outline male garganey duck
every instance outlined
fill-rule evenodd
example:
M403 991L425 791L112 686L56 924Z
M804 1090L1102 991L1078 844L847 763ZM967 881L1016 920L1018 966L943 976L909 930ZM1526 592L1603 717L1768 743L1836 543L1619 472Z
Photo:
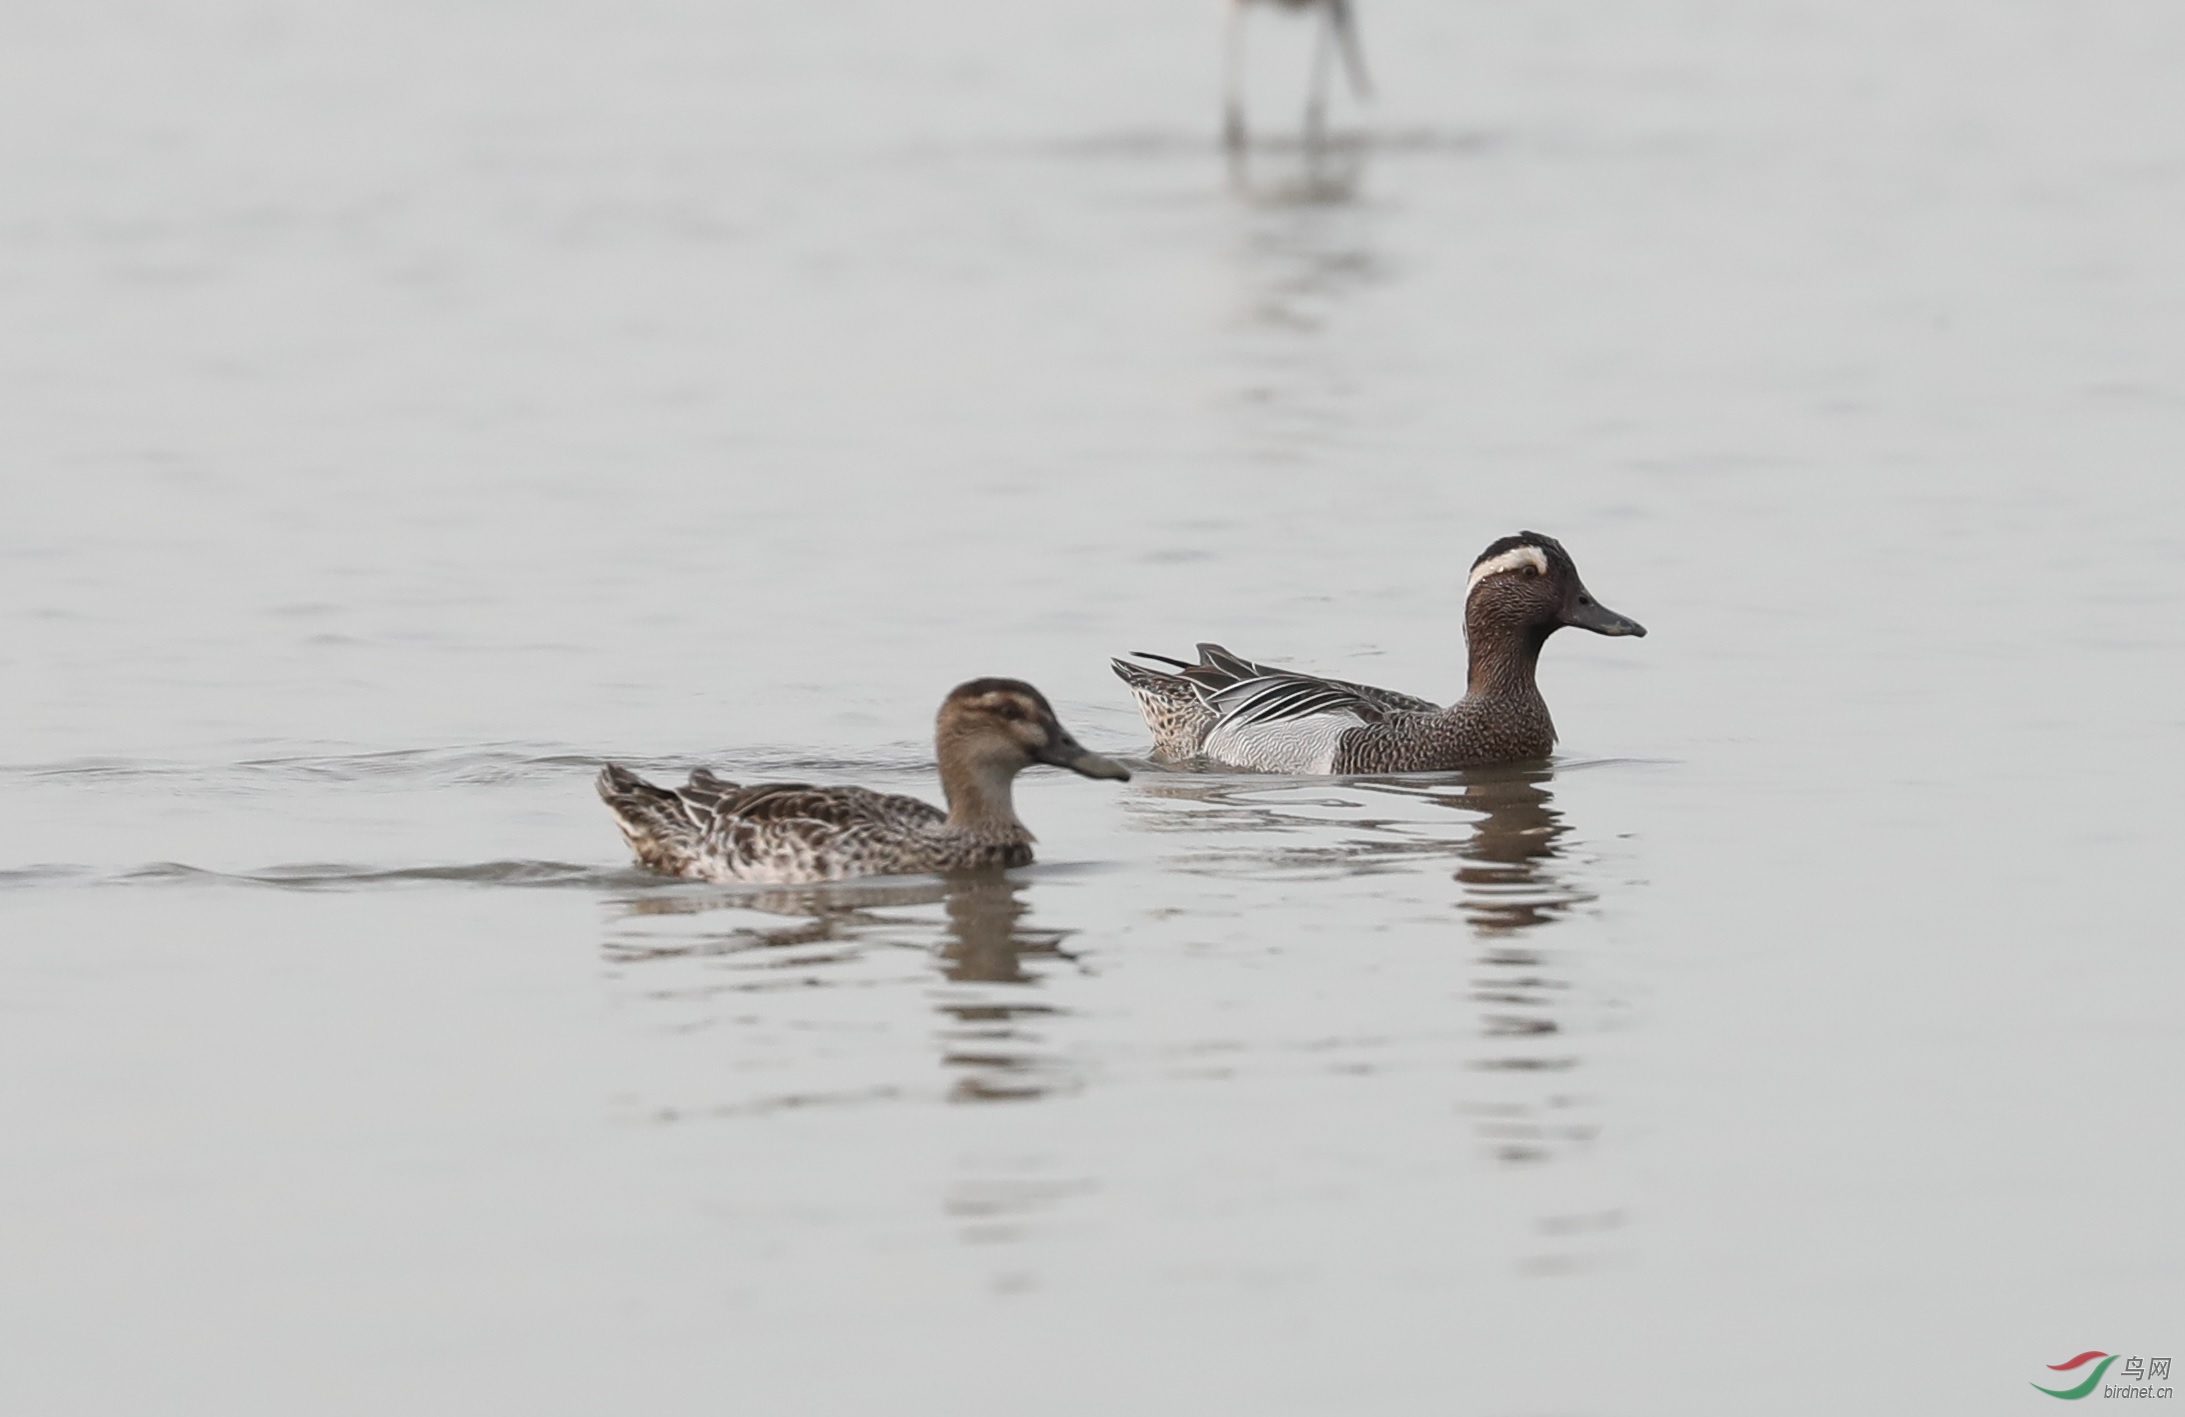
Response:
M864 876L1028 865L1034 837L1013 811L1012 786L1017 773L1036 762L1065 767L1087 777L1128 780L1125 767L1085 749L1060 725L1046 699L1027 682L984 677L959 686L945 699L936 720L936 748L947 812L914 798L857 788L782 784L738 785L698 768L683 788L661 788L614 764L603 767L596 785L641 864L670 875L722 882L804 883Z
M1465 697L1447 708L1409 695L1255 664L1212 644L1200 644L1197 665L1141 652L1136 656L1175 667L1174 674L1115 659L1113 669L1129 685L1154 736L1156 758L1201 759L1258 770L1308 774L1437 771L1546 757L1556 741L1555 729L1534 677L1537 659L1548 637L1566 624L1610 636L1644 636L1644 627L1594 601L1566 550L1553 537L1527 532L1495 541L1472 563L1464 607L1470 669Z

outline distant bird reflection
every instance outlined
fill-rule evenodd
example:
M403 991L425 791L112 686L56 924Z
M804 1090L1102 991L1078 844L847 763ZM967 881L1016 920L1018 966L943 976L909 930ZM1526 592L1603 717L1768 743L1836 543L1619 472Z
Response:
M1339 51L1353 93L1362 100L1371 96L1351 0L1231 0L1226 47L1224 142L1233 152L1247 146L1247 130L1243 98L1244 30L1246 11L1254 3L1267 4L1286 10L1315 12L1320 22L1315 38L1305 129L1308 143L1316 143L1324 136L1331 49Z
M1356 200L1365 173L1368 145L1362 138L1309 142L1303 148L1277 155L1273 160L1263 153L1255 166L1254 158L1241 144L1228 148L1228 174L1232 193L1249 204L1267 208L1340 206Z

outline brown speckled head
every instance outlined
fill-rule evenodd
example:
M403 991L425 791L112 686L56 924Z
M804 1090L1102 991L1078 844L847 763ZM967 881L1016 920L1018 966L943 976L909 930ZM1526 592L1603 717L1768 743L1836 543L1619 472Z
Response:
M1088 777L1127 780L1130 774L1121 765L1083 748L1057 719L1050 704L1037 689L1021 680L982 677L957 686L944 701L937 718L936 737L944 759L959 755L1015 770L1038 762L1064 767Z

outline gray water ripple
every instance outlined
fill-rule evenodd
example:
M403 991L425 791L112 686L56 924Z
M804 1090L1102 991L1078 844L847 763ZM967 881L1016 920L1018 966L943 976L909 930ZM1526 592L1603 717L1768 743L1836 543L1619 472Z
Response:
M488 785L589 775L609 760L652 775L678 780L694 767L704 766L733 780L801 777L830 780L867 775L896 775L931 769L931 751L908 748L860 755L820 755L789 749L708 750L658 755L590 752L564 746L487 744L479 745L253 757L224 762L194 762L148 758L85 758L59 762L0 765L0 777L35 783L94 786L157 783L168 788L195 786L209 792L268 790L298 783L344 783L395 787Z
M0 869L0 889L80 882L99 873L88 867L60 864L36 864L22 867Z
M643 883L647 878L634 868L610 868L553 861L503 860L478 863L392 867L313 863L279 865L251 871L221 871L175 862L156 863L104 876L102 883L128 884L219 883L307 890L332 890L427 884L454 884L531 887L624 888Z

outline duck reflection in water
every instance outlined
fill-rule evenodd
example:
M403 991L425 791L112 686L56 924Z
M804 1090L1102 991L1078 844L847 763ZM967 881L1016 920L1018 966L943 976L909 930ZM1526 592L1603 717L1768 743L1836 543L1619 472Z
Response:
M1062 945L1072 931L1033 928L1022 923L1030 908L1022 895L1024 883L990 872L951 878L946 899L947 934L940 946L943 976L953 988L939 990L937 1006L945 1021L942 1033L944 1064L962 1070L950 1092L952 1101L1024 1100L1075 1087L1075 1080L1039 1028L1040 1021L1060 1012L1056 1006L1026 993L1041 984L1046 965L1075 960Z
M1144 773L1132 809L1145 830L1218 832L1225 841L1250 843L1180 854L1185 867L1221 875L1243 870L1363 875L1403 869L1421 858L1456 858L1461 910L1481 935L1500 936L1546 924L1595 897L1557 872L1569 829L1548 788L1554 770L1541 765L1472 769L1460 774L1421 774L1302 780L1253 773L1174 771ZM1457 838L1439 812L1422 814L1398 805L1421 803L1476 816L1467 834ZM1332 829L1339 838L1312 845L1268 847L1239 834L1327 837ZM1188 804L1180 815L1169 804Z
M1200 874L1300 879L1408 874L1453 861L1457 914L1449 933L1469 938L1470 948L1449 962L1476 1022L1460 1057L1468 1079L1462 1104L1485 1151L1505 1164L1549 1163L1590 1146L1600 1129L1595 1100L1575 1086L1582 1063L1576 1048L1590 959L1551 926L1594 898L1571 854L1571 830L1551 791L1554 769L1538 764L1469 770L1461 774L1299 779L1233 772L1146 772L1131 802L1148 829L1184 832L1225 842L1220 848L1173 855L1180 868Z
M938 1016L941 1065L953 1074L948 1100L966 1102L1027 1099L1076 1088L1076 1075L1054 1051L1040 1024L1064 1011L1039 995L1049 974L1075 960L1063 946L1072 931L1027 925L1029 882L994 871L970 871L915 882L834 884L726 894L673 889L625 900L624 928L606 944L609 957L622 964L682 962L705 970L674 982L654 980L649 997L686 1002L765 993L784 1001L768 1012L778 1020L802 1012L792 1003L809 988L864 988L891 980L908 993L923 982ZM937 905L945 912L940 924L902 910ZM906 972L905 946L922 952L931 963ZM678 922L694 916L712 917L695 931ZM722 929L722 911L739 923Z
M1479 1090L1468 1104L1479 1141L1488 1153L1506 1164L1540 1164L1566 1158L1589 1146L1601 1129L1592 1099L1571 1087L1579 1065L1570 1034L1574 987L1567 960L1537 947L1530 935L1594 897L1553 870L1569 828L1546 785L1553 775L1544 769L1517 769L1471 776L1460 789L1429 794L1452 808L1482 814L1459 852L1460 909L1485 946L1478 955L1470 998L1479 1007L1484 1049L1471 1066L1481 1075Z
M1462 862L1454 876L1463 888L1460 903L1470 925L1483 936L1507 935L1546 924L1594 897L1562 880L1551 866L1564 853L1558 842L1570 831L1545 784L1553 775L1547 769L1521 769L1490 775L1475 773L1458 789L1429 792L1430 799L1460 810L1481 814L1469 839L1458 848Z
M773 925L739 924L730 929L706 931L691 938L682 933L662 935L628 930L605 944L610 959L628 961L737 957L749 952L840 941L849 944L883 926L901 923L877 912L885 908L931 904L942 897L943 887L929 882L878 886L861 882L853 886L826 884L729 893L674 887L632 895L619 903L628 924L734 911L738 921L767 916L790 918L794 923Z

